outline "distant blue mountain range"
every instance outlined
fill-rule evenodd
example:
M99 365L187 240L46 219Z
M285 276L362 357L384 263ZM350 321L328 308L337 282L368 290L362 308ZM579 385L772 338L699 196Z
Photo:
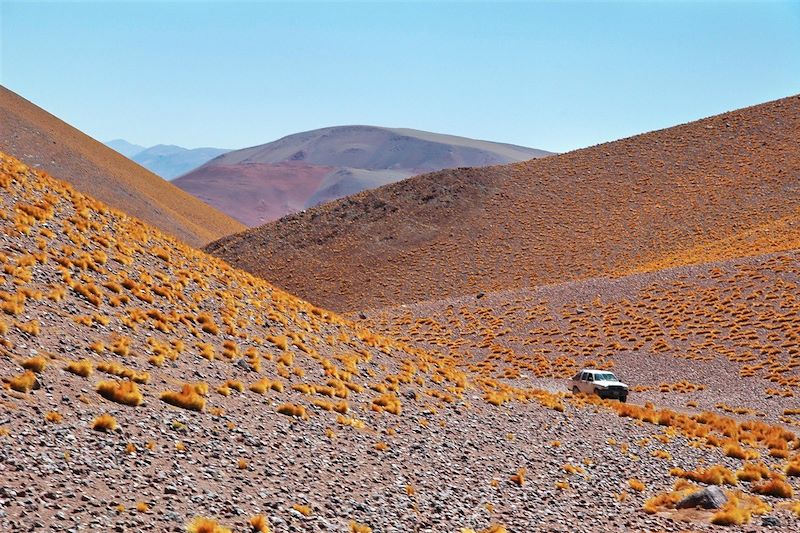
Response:
M226 149L212 148L203 148L189 149L178 146L161 144L149 147L140 146L121 139L117 139L104 143L109 147L131 159L154 173L168 180L176 178L202 165L212 159L231 150Z

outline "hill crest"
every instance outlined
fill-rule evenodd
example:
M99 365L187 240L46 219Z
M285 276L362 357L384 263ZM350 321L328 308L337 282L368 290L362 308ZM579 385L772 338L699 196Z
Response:
M342 197L398 181L420 173L446 168L490 165L551 155L546 151L409 129L354 125L331 127L290 135L269 143L226 153L176 180L175 184L249 225L254 226Z
M318 304L345 311L544 284L603 275L619 275L673 256L679 264L787 249L795 242L796 231L759 239L763 247L754 251L738 235L771 225L797 215L800 191L795 184L800 168L796 139L800 136L800 97L795 96L689 123L551 157L479 169L453 169L415 177L333 202L212 243L208 250ZM684 253L716 246L715 254ZM734 249L721 249L719 242L738 243Z
M4 125L0 132L0 150L15 155L33 167L41 169L66 180L78 189L94 196L114 207L121 209L193 245L199 246L220 237L244 229L241 224L148 171L117 152L88 136L4 87L0 86L0 121Z

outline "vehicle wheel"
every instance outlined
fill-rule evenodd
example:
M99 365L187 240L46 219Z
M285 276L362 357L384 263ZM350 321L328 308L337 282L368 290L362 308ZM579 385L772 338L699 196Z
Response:
M625 403L627 399L627 396L621 396L619 399L619 400L621 403Z
M573 386L572 391L573 394L578 394L580 392L577 386Z

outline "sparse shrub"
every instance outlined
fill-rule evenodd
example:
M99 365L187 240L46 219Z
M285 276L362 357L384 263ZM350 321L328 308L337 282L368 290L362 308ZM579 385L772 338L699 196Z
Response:
M305 407L289 403L286 403L281 405L277 408L277 412L285 415L303 419L303 420L307 420L309 417L305 408Z
M65 368L65 370L82 377L86 377L90 376L93 372L93 365L91 361L87 359L82 360L69 362Z
M738 482L735 475L731 471L725 467L720 465L715 465L706 469L687 471L677 468L670 469L670 475L687 479L697 482L716 485L736 485Z
M793 494L792 488L789 484L782 480L777 478L774 478L769 481L751 486L751 490L756 493L781 498L791 498Z
M351 520L349 528L350 528L350 533L372 533L372 528L365 524L362 524Z
M105 413L95 418L92 424L92 429L105 432L108 431L114 431L118 428L118 424L114 417L107 413Z
M757 464L749 463L744 463L743 468L736 472L737 479L747 482L759 481L770 477L770 470L762 463Z
M631 489L640 492L644 491L645 487L644 483L639 480L635 478L632 478L628 480L628 484Z
M265 515L260 514L250 517L248 523L252 533L270 533L269 527Z
M292 508L302 514L302 515L307 517L311 515L313 511L312 510L309 506L300 504L294 504L293 503Z
M800 477L800 456L796 456L793 460L788 463L785 468L784 471L787 476L794 477Z
M57 424L62 422L63 418L61 414L55 411L49 411L45 416L45 421Z
M204 390L207 395L207 385L203 384L194 385L188 384L184 384L180 392L166 391L161 393L160 399L169 404L186 409L196 411L202 411L205 406L206 400L200 391ZM199 385L205 385L202 387L198 390Z
M126 380L122 381L111 380L113 381L103 381L99 382L96 389L99 394L107 399L124 405L133 406L137 406L142 403L143 397L135 382Z
M232 529L220 525L217 521L207 518L197 516L187 526L187 533L232 533Z
M748 458L747 453L737 444L733 443L729 443L724 446L723 450L726 456L729 457L739 459L744 459Z
M31 370L27 370L19 375L8 379L4 379L12 389L18 392L26 393L38 387L38 381L35 374Z
M517 472L510 477L510 481L515 484L519 486L523 486L525 482L525 477L527 473L527 469L523 467L520 467Z
M44 370L47 365L47 361L44 357L40 356L36 356L23 361L21 365L24 369L29 370L35 373L40 373Z
M41 328L40 324L38 320L32 320L25 323L16 323L17 328L24 333L33 336L37 336L40 334Z

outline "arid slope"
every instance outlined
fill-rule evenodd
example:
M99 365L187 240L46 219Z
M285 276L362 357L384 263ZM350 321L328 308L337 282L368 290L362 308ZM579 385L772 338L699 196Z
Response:
M108 147L86 135L4 87L0 86L0 150L15 154L26 163L67 181L79 190L92 195L114 207L125 211L192 245L198 246L244 229L241 224L145 169Z
M496 367L476 364L456 350L416 347L379 334L301 300L174 239L0 153L0 335L0 530L182 531L223 533L196 518L203 515L241 531L336 531L479 531L486 533L529 531L532 523L543 530L569 532L586 523L605 531L715 529L714 523L752 523L747 530L758 532L760 516L767 515L788 531L800 528L800 503L793 496L800 488L800 439L792 431L756 417L732 418L711 412L694 414L533 388L533 380L518 375L498 376ZM756 292L753 314L794 305L787 297L776 300L763 279L750 288L746 282L764 269L786 268L779 279L788 293L796 279L796 255L765 259L755 272L724 272ZM718 513L674 510L678 496L721 482L731 502ZM764 334L764 341L781 344L791 353L790 321ZM629 328L627 343L647 342L650 329ZM603 307L575 315L593 323ZM662 307L657 298L646 302L657 315ZM715 294L698 294L700 309ZM665 369L654 365L652 379ZM693 306L678 311L692 317Z
M256 226L322 203L401 180L411 176L440 169L470 166L484 166L525 160L551 154L542 150L408 129L353 125L332 127L294 134L269 143L230 152L214 159L174 181L176 185L195 195L250 226Z
M207 250L321 306L347 311L579 279L797 248L800 162L800 97L795 96L682 125L556 156L490 168L447 170L417 177L343 199L210 244Z

